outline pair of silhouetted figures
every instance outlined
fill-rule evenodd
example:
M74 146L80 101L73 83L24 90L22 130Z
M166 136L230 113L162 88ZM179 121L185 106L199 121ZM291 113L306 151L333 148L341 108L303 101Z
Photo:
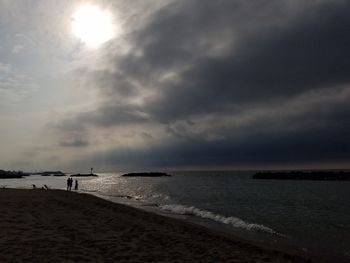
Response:
M71 177L70 176L67 180L67 192L69 189L69 192L72 188L73 182L73 178ZM74 190L78 190L78 181L76 178L75 183L75 185Z

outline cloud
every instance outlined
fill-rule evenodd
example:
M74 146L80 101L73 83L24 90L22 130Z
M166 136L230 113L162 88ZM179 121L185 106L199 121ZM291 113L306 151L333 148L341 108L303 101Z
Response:
M14 46L12 50L12 53L16 54L21 52L22 49L23 51L24 47L25 46L18 44Z
M332 92L324 90L310 93L293 99L283 105L275 104L253 109L237 115L206 116L197 122L187 121L179 121L168 125L166 130L171 136L165 140L157 138L145 147L117 147L104 151L97 151L83 159L102 167L116 167L124 169L131 169L153 167L161 167L165 168L186 166L197 167L209 166L224 167L242 167L246 168L259 167L294 167L309 165L320 165L337 168L333 163L346 165L350 152L349 135L350 122L346 118L350 112L347 102L350 98L350 88L339 88Z
M7 74L11 72L11 65L7 64L0 63L0 73L3 74Z
M127 48L119 53L120 44L117 39L109 43L100 54L100 64L83 66L76 73L81 83L91 89L96 89L99 101L97 107L92 110L80 112L69 118L79 127L90 132L99 129L106 133L114 133L116 128L139 133L157 130L157 137L148 138L140 147L113 149L113 144L106 150L90 157L97 162L115 164L148 166L205 165L251 165L314 162L336 162L350 159L347 115L350 111L346 102L349 98L350 71L350 35L345 33L350 26L350 19L347 13L350 5L347 1L315 1L308 3L301 1L207 1L191 0L173 2L160 8L144 20L144 26L140 26L125 37L123 41ZM62 120L62 132L70 129L67 120Z
M14 104L19 103L29 94L30 94L36 90L38 86L31 78L25 75L20 73L16 70L12 68L11 64L4 64L0 63L0 96L2 99L0 105L9 104Z
M89 142L81 138L76 138L73 140L65 141L61 141L59 144L60 146L65 147L85 147L89 145Z
M277 99L283 99L309 90L333 86L349 82L348 72L350 65L348 58L350 54L346 47L350 42L350 37L343 33L350 25L350 20L346 13L349 4L336 4L332 6L327 4L327 12L324 5L314 8L312 18L304 17L283 26L270 25L264 30L260 29L247 37L243 37L241 44L237 43L223 57L213 58L201 50L196 48L188 52L190 58L193 51L200 50L199 58L191 64L188 70L181 74L181 80L164 88L160 95L153 100L152 98L147 106L149 110L163 120L168 120L172 118L182 118L189 115L206 113L222 109L230 105L240 106L240 104L268 102ZM170 54L169 49L183 50L187 43L187 36L180 31L174 34L180 41L171 41L167 35L157 38L158 42L154 41L152 49L148 48L143 52L151 54L154 49L154 58L149 56L147 62L152 64L152 69L157 67L157 53L162 58L166 58L165 54ZM182 28L186 28L186 19L180 19L175 17L166 23L160 23L164 28L155 28L167 32L169 26L183 24ZM198 40L197 32L192 29L193 39ZM153 36L152 27L147 34ZM211 8L207 14L213 14ZM169 43L162 43L166 38ZM271 9L271 15L276 10ZM182 106L178 107L179 100ZM191 43L189 46L196 46ZM201 8L200 3L197 8ZM198 24L202 24L201 20Z

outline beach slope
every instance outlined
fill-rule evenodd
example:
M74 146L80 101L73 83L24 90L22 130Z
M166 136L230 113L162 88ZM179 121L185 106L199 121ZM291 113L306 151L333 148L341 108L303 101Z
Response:
M0 189L0 262L147 262L270 262L308 262L300 257L259 247L229 238L203 228L180 221L114 203L89 195L56 190L32 190Z

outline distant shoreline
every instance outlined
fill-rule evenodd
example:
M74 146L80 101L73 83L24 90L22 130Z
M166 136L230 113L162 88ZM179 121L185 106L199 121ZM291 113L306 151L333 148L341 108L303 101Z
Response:
M350 171L265 171L261 172L258 172L253 175L252 179L259 179L280 180L302 180L325 181L350 181Z

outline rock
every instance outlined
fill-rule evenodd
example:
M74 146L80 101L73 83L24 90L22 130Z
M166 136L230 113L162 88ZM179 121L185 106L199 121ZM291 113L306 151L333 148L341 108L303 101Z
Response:
M79 174L75 174L69 175L72 177L98 177L98 176L97 174L89 173L77 173Z
M252 178L255 179L260 179L283 180L316 180L337 181L350 181L350 172L346 171L276 171L270 172L272 171L267 171L265 172L259 172L254 174Z
M158 177L171 176L171 175L161 172L140 172L138 173L129 173L121 175L124 177Z

